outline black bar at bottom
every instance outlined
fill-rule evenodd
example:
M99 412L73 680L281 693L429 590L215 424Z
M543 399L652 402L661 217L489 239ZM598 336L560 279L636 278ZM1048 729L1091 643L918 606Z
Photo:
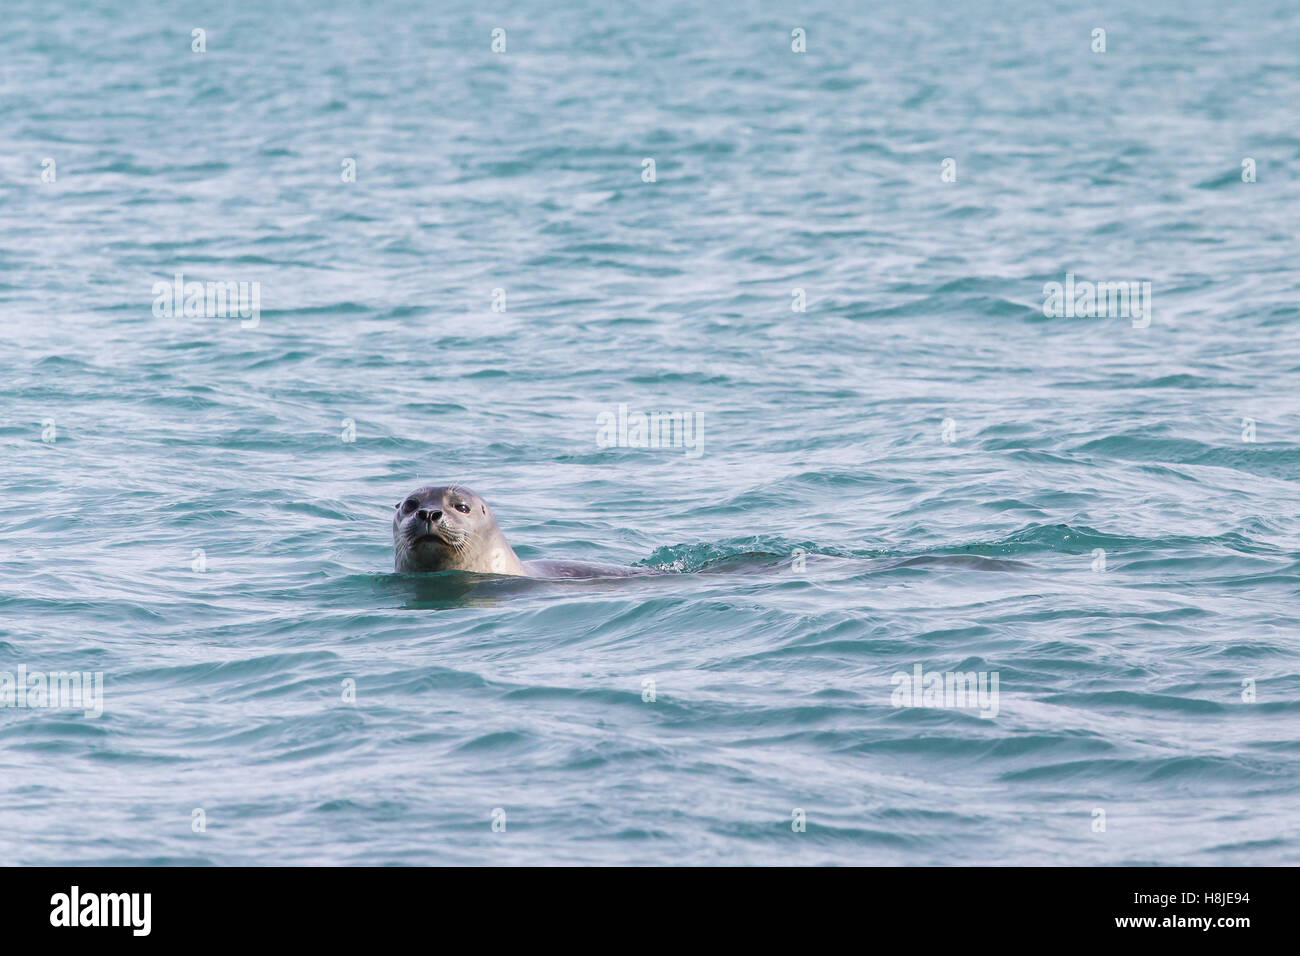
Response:
M9 947L26 939L84 944L113 938L121 942L278 943L328 946L399 940L432 931L467 934L451 947L497 942L514 930L528 940L656 947L698 942L712 934L732 945L751 935L772 943L774 934L846 934L865 944L901 934L917 946L954 946L1003 932L1034 933L1036 940L1174 942L1181 946L1196 939L1217 947L1281 940L1294 934L1294 914L1282 911L1292 898L1296 871L1288 868L921 868L473 869L338 868L59 868L0 869L0 911Z

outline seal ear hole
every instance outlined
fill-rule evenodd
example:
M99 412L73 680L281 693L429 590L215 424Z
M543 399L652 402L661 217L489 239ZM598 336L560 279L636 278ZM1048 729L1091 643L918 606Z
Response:
M485 506L481 506L481 510L483 514L486 514L486 510Z

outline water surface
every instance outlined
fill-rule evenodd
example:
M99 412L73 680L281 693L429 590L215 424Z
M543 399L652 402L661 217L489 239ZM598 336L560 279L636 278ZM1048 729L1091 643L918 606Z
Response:
M1093 10L1043 3L860 5L522 3L500 14L478 5L359 2L184 4L61 1L6 11L0 31L0 670L103 672L104 710L0 708L0 858L12 863L319 864L461 863L1242 864L1300 862L1300 339L1297 335L1300 27L1289 4L1145 3ZM416 485L456 480L486 496L520 556L638 564L675 573L615 580L554 582L391 573L390 507ZM1079 280L1152 282L1152 322L1043 315L1044 283ZM155 315L153 285L180 272L189 280L260 283L260 320ZM893 706L894 676L922 671L998 674L998 712ZM697 415L699 449L600 447L597 417L620 406Z

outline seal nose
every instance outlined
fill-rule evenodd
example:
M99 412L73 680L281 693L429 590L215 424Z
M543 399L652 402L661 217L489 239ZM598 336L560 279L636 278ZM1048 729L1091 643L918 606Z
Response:
M442 512L438 510L431 511L426 509L421 509L416 512L417 516L420 520L431 522L437 521L441 518Z

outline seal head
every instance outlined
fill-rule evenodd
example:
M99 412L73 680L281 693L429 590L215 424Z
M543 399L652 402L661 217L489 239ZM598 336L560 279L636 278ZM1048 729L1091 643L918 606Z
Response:
M394 506L393 530L395 569L400 572L463 571L524 576L528 573L502 533L485 501L472 491L457 485L421 487Z

